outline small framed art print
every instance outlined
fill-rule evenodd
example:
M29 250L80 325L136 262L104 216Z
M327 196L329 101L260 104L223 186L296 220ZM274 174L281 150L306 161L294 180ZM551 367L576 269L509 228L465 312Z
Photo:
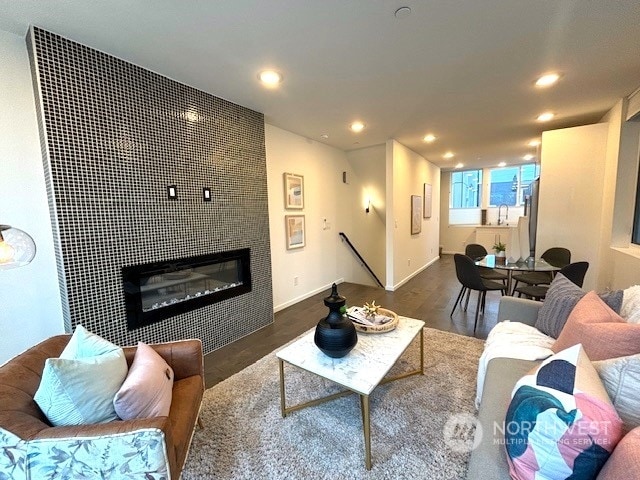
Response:
M284 191L285 209L304 209L304 181L303 176L291 173L283 173L284 183Z
M418 195L411 195L411 234L418 234L421 232L422 218L422 197Z
M287 250L301 248L305 246L305 215L285 215L286 239L286 246Z

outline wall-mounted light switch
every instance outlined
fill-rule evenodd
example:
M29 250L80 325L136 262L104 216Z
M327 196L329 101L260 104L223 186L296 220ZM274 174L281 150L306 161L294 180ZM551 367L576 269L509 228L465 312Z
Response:
M203 187L203 201L206 202L211 202L212 200L211 193L211 189L207 187Z
M177 189L176 185L170 185L168 186L167 187L167 193L168 199L172 200L176 200L177 198Z

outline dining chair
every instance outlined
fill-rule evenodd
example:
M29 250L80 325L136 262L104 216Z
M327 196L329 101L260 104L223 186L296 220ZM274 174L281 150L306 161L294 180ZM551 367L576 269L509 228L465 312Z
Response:
M514 274L512 277L514 294L519 282L532 286L539 285L550 284L554 276L553 272L538 272L534 271L518 274ZM563 247L553 247L546 250L541 256L541 258L551 265L561 268L571 264L571 251Z
M462 306L465 292L470 294L471 290L478 291L474 327L474 334L475 334L480 311L484 312L487 291L501 291L501 295L505 295L506 289L506 285L495 281L484 279L480 276L479 268L475 264L474 260L466 255L458 254L454 254L454 260L456 271L456 276L461 284L461 288L450 315L452 317L458 305ZM468 294L463 311L467 310L469 299Z
M479 268L480 276L484 279L503 282L506 286L508 279L508 275L502 273L492 268L480 266ZM471 258L474 262L482 259L486 257L488 253L485 247L479 244L468 244L465 248L465 255Z
M579 287L582 287L586 273L590 263L582 261L569 264L560 269L558 273L563 275L568 279ZM520 298L523 295L536 300L542 300L544 299L549 288L549 285L527 285L514 289L514 295L517 291Z

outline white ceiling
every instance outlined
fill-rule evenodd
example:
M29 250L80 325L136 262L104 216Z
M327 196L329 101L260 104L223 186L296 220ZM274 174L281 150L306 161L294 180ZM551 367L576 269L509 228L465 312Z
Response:
M29 24L33 24L265 114L268 123L347 151L378 144L392 137L445 169L461 161L467 166L491 166L501 161L520 162L525 153L537 153L525 144L545 130L596 122L620 98L640 87L640 0L212 0L208 1L130 0L0 0L0 29L24 36ZM284 74L284 81L278 90L266 90L257 83L257 72L265 67L275 67ZM532 85L537 76L552 69L564 74L557 86L542 91ZM546 110L555 111L556 119L543 125L535 121L537 115ZM368 126L360 135L349 132L348 125L358 118ZM412 15L398 20L393 13L401 6L410 6ZM427 132L434 132L439 139L429 146L421 140ZM447 149L457 153L451 161L441 158Z

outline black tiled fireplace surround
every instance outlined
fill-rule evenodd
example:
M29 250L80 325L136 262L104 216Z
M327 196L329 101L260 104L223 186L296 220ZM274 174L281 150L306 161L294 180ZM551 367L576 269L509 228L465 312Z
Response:
M161 342L184 338L201 338L206 353L216 349L273 322L264 132L263 115L195 89L34 26L27 36L37 101L46 182L52 219L65 326L70 331L78 323L116 343ZM128 330L121 270L123 266L160 262L170 259L211 254L249 247L253 283L252 290L235 297L182 313L134 330ZM174 186L175 199L168 199L167 186ZM211 191L211 202L202 198L205 187Z

